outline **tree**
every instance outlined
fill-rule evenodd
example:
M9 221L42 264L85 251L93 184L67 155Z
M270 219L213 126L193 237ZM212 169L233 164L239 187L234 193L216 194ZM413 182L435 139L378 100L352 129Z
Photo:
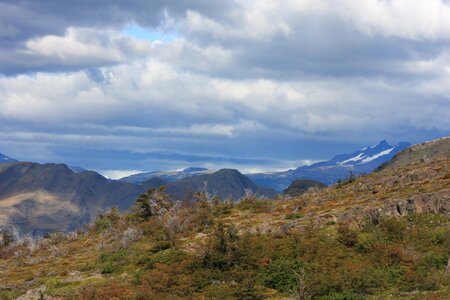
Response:
M11 231L7 230L2 230L1 233L1 245L5 246L6 247L12 244L17 241L16 237L15 236Z
M170 210L173 205L169 200L168 196L165 192L165 187L163 186L157 189L151 189L145 193L140 195L136 201L133 209L138 217L144 220L147 220L151 217L157 215L161 215Z

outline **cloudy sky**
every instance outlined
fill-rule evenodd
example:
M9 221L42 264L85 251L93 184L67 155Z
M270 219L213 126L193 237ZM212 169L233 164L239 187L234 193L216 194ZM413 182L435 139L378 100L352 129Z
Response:
M402 141L419 142L450 134L450 0L258 0L211 1L201 0L95 0L64 1L60 0L0 0L0 152L21 160L44 162L62 162L100 171L110 176L118 176L131 171L173 169L196 165L213 168L235 167L245 171L285 169L353 150L386 139L392 144Z

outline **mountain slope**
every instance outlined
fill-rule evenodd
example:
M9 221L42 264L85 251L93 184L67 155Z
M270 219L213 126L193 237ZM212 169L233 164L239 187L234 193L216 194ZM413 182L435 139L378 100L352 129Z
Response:
M316 163L309 166L303 166L296 169L282 172L251 174L247 175L257 184L263 186L267 186L279 191L283 190L290 185L293 180L300 179L309 179L319 181L325 184L329 185L334 183L349 176L350 172L357 173L369 173L382 164L390 160L394 155L410 146L410 143L402 142L393 147L384 140L373 146L364 148L349 154L345 154L337 155L328 161Z
M90 171L75 173L64 164L9 163L0 165L0 227L15 227L19 232L37 235L56 230L73 230L92 220L99 211L115 205L123 210L130 207L138 195L150 188L166 183L160 179L153 179L140 185L135 185L123 182L113 181L107 179L97 173Z
M168 183L166 191L175 197L175 199L182 200L199 191L206 189L209 194L218 195L222 200L230 197L236 200L242 197L246 194L246 190L263 196L274 197L277 193L271 189L259 187L246 176L240 173L239 171L231 169L223 169L211 174L205 175L200 175L183 179L175 182Z
M205 168L195 167L190 167L184 169L180 171L157 171L147 172L135 174L119 179L121 181L132 183L139 183L155 177L160 178L167 181L174 181L194 176L210 174L214 172Z

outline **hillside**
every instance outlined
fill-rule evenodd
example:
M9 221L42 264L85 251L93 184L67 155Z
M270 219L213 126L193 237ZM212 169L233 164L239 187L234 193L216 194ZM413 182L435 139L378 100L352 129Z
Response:
M68 166L61 164L40 164L23 162L25 163L9 163L0 165L0 228L15 228L21 234L41 235L53 231L60 230L64 231L77 229L94 218L99 211L114 206L124 209L129 208L139 194L152 187L158 187L165 182L157 178L138 186L122 182L108 180L97 173L88 171L75 174Z
M319 191L311 191L291 199L270 200L249 196L238 203L216 203L205 197L196 207L169 206L159 194L151 194L153 209L150 215L136 208L135 213L120 215L113 211L99 217L86 231L68 235L55 234L35 242L27 240L5 246L0 250L0 292L6 300L22 295L37 296L41 293L50 299L402 299L450 299L450 279L448 275L450 250L450 152L432 158L381 170L368 175L348 180Z
M450 137L445 137L440 139L422 143L420 144L414 145L403 151L394 156L392 160L381 166L381 169L386 168L394 168L405 165L410 164L431 161L435 159L444 157L448 157L450 153Z

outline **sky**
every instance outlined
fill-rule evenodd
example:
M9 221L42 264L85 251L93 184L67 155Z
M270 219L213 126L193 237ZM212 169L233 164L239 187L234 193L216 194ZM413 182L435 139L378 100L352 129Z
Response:
M214 169L232 167L247 172L282 170L330 158L336 154L350 152L385 139L392 144L404 141L415 143L450 135L450 0L237 0L231 1L175 0L113 0L43 1L0 0L0 152L23 161L64 163L98 171L110 177L118 177L141 171L178 169L190 166L202 166Z

